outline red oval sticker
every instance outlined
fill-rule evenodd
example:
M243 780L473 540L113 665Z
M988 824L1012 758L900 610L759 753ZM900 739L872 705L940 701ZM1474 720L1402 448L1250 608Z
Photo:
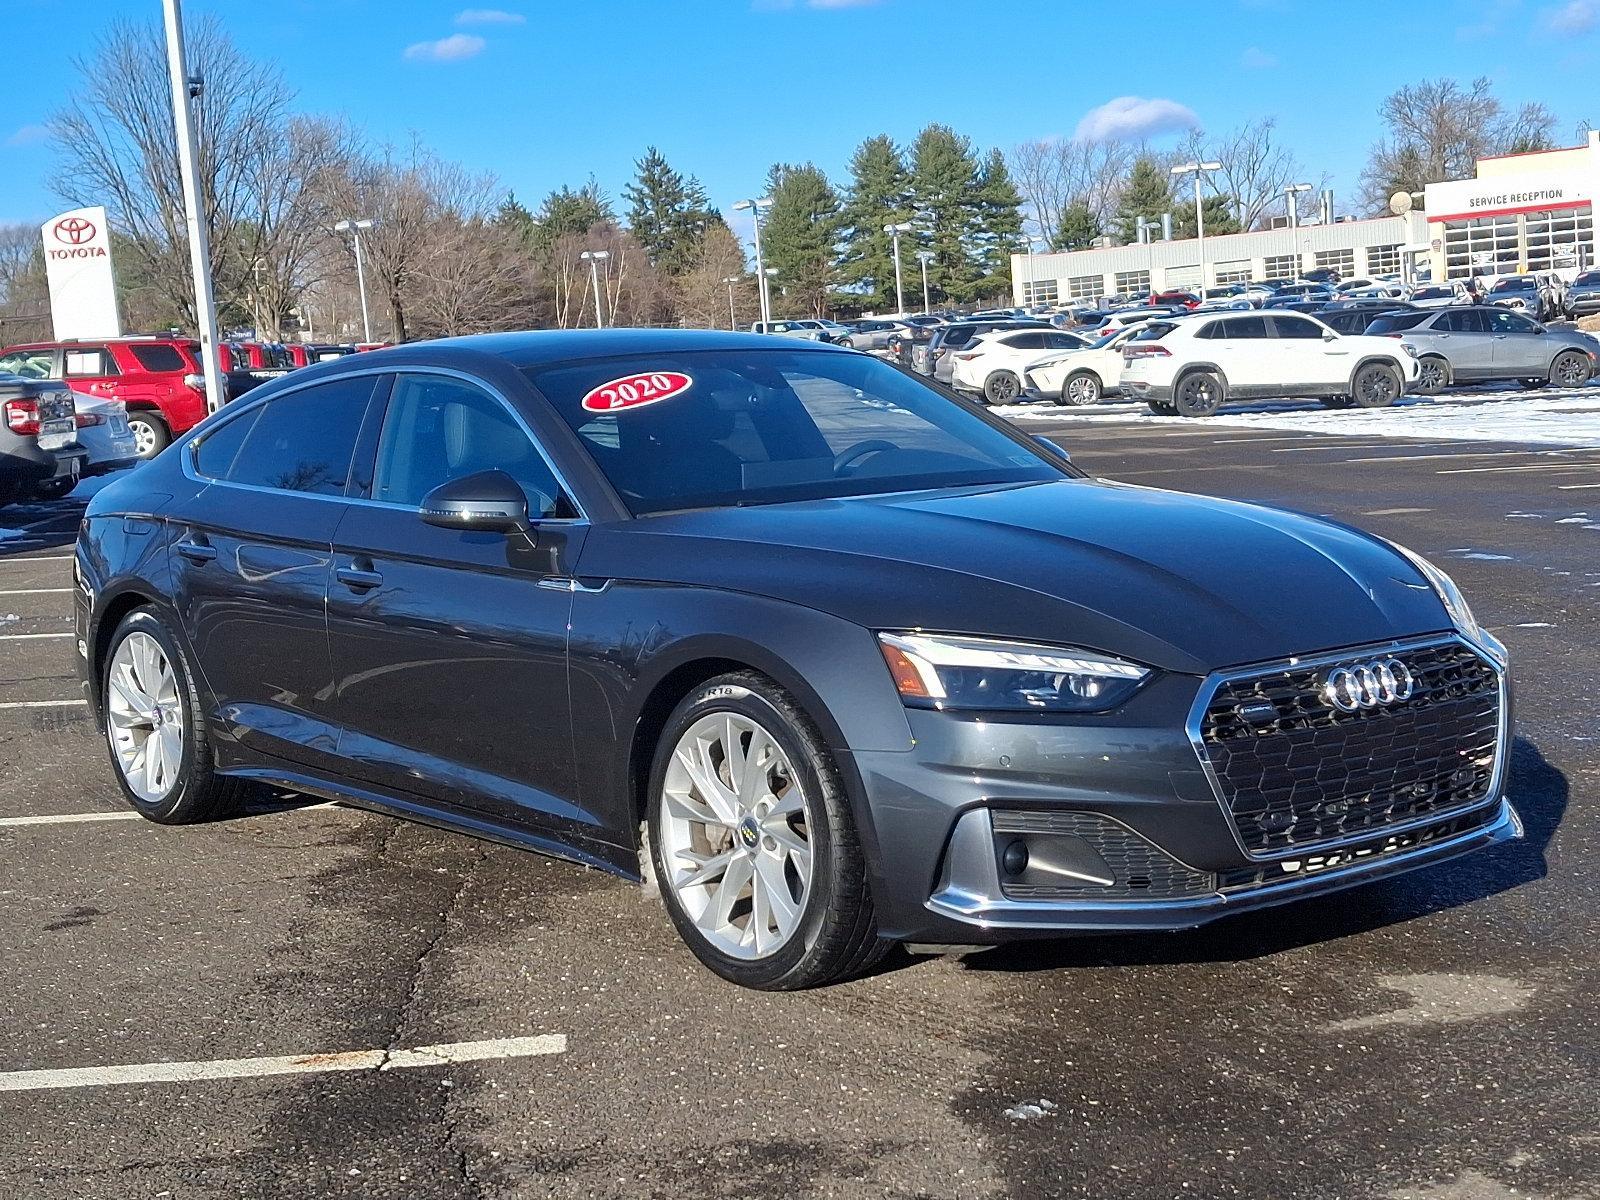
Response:
M607 382L590 390L581 401L582 409L594 412L608 412L654 404L681 394L692 386L693 380L686 374L670 371L657 371L631 375Z

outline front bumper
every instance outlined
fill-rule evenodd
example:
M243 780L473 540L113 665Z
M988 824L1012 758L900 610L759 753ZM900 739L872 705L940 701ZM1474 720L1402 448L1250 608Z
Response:
M1117 713L1077 718L907 710L915 745L910 752L857 752L852 759L870 815L872 880L880 931L887 937L916 943L985 944L1022 937L1130 930L1172 930L1404 873L1521 836L1521 823L1504 795L1510 736L1510 694L1501 672L1494 760L1481 793L1407 816L1352 824L1347 835L1327 834L1269 850L1248 846L1194 738L1194 713L1215 694L1216 680L1237 676L1221 671L1207 680L1172 674L1157 676ZM1020 844L1027 854L1019 871L1008 857Z

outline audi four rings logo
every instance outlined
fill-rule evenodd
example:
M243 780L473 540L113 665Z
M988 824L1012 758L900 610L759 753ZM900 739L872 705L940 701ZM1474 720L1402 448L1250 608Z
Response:
M56 222L53 231L57 240L70 245L80 245L93 239L97 232L96 225L82 217L68 217Z
M1348 713L1401 703L1410 699L1415 692L1416 682L1410 669L1401 661L1393 657L1355 665L1338 667L1328 674L1323 689L1324 698L1337 710Z

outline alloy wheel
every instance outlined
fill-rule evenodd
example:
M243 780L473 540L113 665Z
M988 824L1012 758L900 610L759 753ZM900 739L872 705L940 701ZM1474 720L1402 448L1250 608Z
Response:
M814 864L804 796L790 757L767 729L741 713L717 712L702 717L686 730L675 747L663 780L659 839L666 884L702 936L717 950L734 958L763 959L781 950L798 930L810 891Z
M1076 406L1091 405L1100 399L1100 386L1093 375L1077 375L1067 381L1064 398L1068 404Z
M1564 387L1575 387L1586 383L1590 376L1588 365L1580 355L1568 353L1561 356L1557 359L1552 373L1557 384Z
M1389 371L1382 369L1373 369L1363 372L1357 381L1357 393L1359 404L1363 407L1382 407L1390 405L1398 398L1399 389L1394 377Z
M184 713L178 690L176 672L159 642L149 634L135 631L122 640L114 652L107 677L107 732L121 774L130 789L143 801L154 804L164 800L176 785L182 769L184 745Z
M1431 393L1442 389L1446 384L1446 373L1442 362L1436 359L1424 359L1420 365L1417 390L1424 393Z
M158 448L158 440L155 430L147 421L136 419L129 419L130 429L134 436L136 453L141 459L151 457Z

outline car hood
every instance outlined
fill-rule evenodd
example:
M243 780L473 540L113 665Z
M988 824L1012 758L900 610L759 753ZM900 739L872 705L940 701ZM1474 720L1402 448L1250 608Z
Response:
M1327 521L1258 506L1092 480L1068 480L1055 483L954 490L665 514L593 530L579 566L583 575L709 586L760 594L829 612L868 628L920 628L1078 645L1172 670L1194 673L1449 629L1449 619L1436 595L1407 559L1370 535Z

